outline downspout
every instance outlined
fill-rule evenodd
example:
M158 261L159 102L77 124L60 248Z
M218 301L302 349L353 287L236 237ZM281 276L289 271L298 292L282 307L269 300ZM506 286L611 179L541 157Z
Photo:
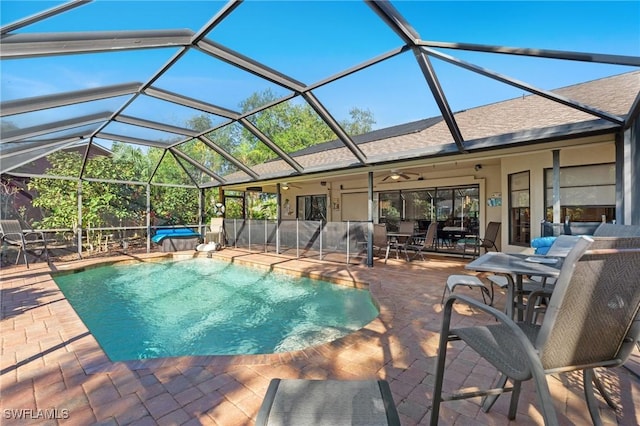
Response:
M562 223L561 212L560 189L560 150L556 149L552 151L553 157L553 180L552 184L553 198L552 200L553 204L553 223Z
M81 260L82 258L82 180L79 180L77 190L77 200L78 216L77 227L78 235L77 233L78 255L78 259Z
M147 230L146 235L146 245L147 253L150 253L151 249L151 212L150 189L150 185L148 182L146 185L146 226Z
M368 174L368 215L367 219L368 223L367 225L368 229L367 248L367 267L373 267L373 207L373 172L370 171Z
M280 255L280 230L282 219L281 196L281 188L280 183L276 184L277 207L277 213L276 236L276 253Z

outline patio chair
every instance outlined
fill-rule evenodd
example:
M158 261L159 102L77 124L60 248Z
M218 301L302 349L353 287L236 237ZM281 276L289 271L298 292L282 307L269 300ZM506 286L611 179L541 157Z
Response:
M405 251L406 245L410 243L416 227L416 221L402 221L399 223L398 234L407 234L405 235L399 236L392 238L390 242L391 248L395 249L396 253L396 258L399 258L400 251Z
M207 243L218 243L221 247L225 246L225 241L224 218L220 217L215 217L211 219L210 231L206 233L206 237Z
M637 266L640 262L640 238L593 238L582 236L577 242L565 259L541 326L531 323L532 309L528 309L526 320L517 323L500 311L463 295L451 295L445 303L436 368L431 423L437 424L441 402L448 400L469 398L485 395L483 410L488 411L501 393L512 392L508 418L514 420L522 381L533 379L542 416L546 425L558 425L558 420L546 380L547 374L575 371L583 371L585 397L593 423L598 425L600 420L593 388L594 383L611 407L615 407L595 373L593 368L621 366L627 360L640 333L640 288L637 284ZM499 371L500 376L494 389L458 393L444 398L442 394L447 348L447 343L453 340L462 340ZM500 322L482 326L450 329L453 306L456 302L466 304L491 315ZM505 386L509 379L513 382L511 387Z
M385 249L385 264L388 258L391 245L387 235L387 230L385 224L374 224L373 233L373 248L378 250L378 252Z
M441 304L443 305L447 292L453 293L457 286L465 286L471 289L474 288L480 288L484 304L493 305L493 287L491 292L478 276L471 275L454 274L448 276L443 292L441 300ZM489 303L486 302L488 298Z
M596 237L640 237L640 225L622 225L606 223L603 223L594 231L593 236Z
M399 225L399 228L398 232L400 233L413 234L415 230L416 226L416 222L414 221L401 221Z
M276 378L271 380L256 419L255 426L280 425L278 426L319 425L344 426L358 425L375 426L400 426L399 416L388 383L384 380L326 380L280 379Z
M489 222L488 224L483 238L477 237L465 237L463 240L463 257L465 257L469 246L472 247L473 255L475 257L479 255L483 247L487 253L491 249L498 251L496 244L502 222Z
M407 261L409 261L408 250L414 251L414 258L419 255L424 262L424 257L423 252L430 249L433 249L436 242L436 236L438 223L434 221L435 222L431 222L427 229L425 236L414 237L410 243L404 245L403 247Z
M580 237L578 236L566 235L560 235L554 239L553 243L548 249L545 256L550 257L566 257L577 242ZM535 291L547 289L552 289L555 283L554 279L550 278L531 276L531 277L523 279L523 294L529 294ZM503 288L508 286L507 277L503 275L488 275L487 278L491 284L491 293L494 294L494 285Z
M46 244L46 240L43 233L39 231L23 231L19 220L6 220L0 220L0 232L2 235L2 242L14 246L18 247L18 253L16 259L16 266L19 262L21 253L27 268L29 268L27 253L31 254L39 258L44 255L47 262L49 261L48 250Z

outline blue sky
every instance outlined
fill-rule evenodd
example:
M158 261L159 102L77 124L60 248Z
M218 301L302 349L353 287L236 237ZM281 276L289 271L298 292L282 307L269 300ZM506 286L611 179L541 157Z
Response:
M434 2L401 1L392 3L424 40L456 42L640 56L640 1L507 2L457 1ZM357 1L249 1L239 6L224 22L209 33L208 38L261 62L307 84L311 84L349 67L400 46L402 42L364 3ZM6 100L134 81L144 82L170 58L175 49L157 49L143 51L2 61L1 65L1 99ZM349 109L355 107L372 110L379 128L439 114L412 53L408 53L319 89L315 93L337 119L347 118ZM25 32L171 29L189 28L196 32L226 3L207 1L128 1L100 0L18 31ZM202 98L209 102L232 109L253 92L269 89L278 94L285 95L287 90L230 67L200 52L193 51L184 62L157 82L158 87ZM452 51L446 53L545 89L551 89L633 70L629 67ZM433 63L453 111L460 110L522 95L522 91L464 71L435 59ZM4 0L0 3L2 26L62 3L55 2ZM166 110L165 122L181 126L190 113ZM132 104L132 111L143 115L149 106ZM117 98L109 108L115 108L123 102Z

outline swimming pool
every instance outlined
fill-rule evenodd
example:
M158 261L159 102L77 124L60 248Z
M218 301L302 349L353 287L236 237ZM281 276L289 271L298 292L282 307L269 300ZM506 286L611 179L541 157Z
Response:
M291 351L334 340L360 328L375 318L378 313L368 290L358 289L337 285L328 282L296 277L212 259L196 259L103 266L78 272L54 276L54 280L111 360L118 361L175 356L261 354Z

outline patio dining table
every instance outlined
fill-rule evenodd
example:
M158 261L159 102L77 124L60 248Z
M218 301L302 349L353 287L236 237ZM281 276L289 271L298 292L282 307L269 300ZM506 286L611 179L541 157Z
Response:
M467 269L482 272L489 272L506 276L508 284L508 289L506 309L506 314L510 317L521 321L523 318L523 311L519 309L522 305L523 276L537 276L549 278L558 278L563 261L563 257L553 257L518 254L511 254L500 252L488 252L469 263L464 267Z
M425 233L411 233L391 232L387 232L387 236L389 240L392 244L412 244L415 237L416 238L420 238L420 237L424 238ZM399 259L398 250L396 247L396 259Z

